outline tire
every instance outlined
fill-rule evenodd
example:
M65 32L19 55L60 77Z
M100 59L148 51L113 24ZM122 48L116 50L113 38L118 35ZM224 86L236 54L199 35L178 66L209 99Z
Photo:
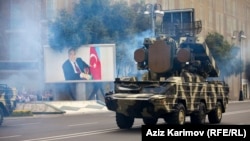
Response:
M158 121L158 118L154 118L144 117L143 120L144 124L147 125L156 125Z
M164 120L168 123L170 124L183 125L185 124L186 111L184 105L181 103L179 103L176 107L175 112L169 115L169 117L165 117Z
M217 102L216 107L215 109L210 112L209 111L208 117L209 123L213 124L220 123L222 118L222 106L221 102Z
M2 125L4 117L3 109L0 107L0 125Z
M199 105L199 111L192 114L191 115L190 120L191 118L191 123L194 124L205 124L206 116L206 107L204 103L202 102L200 102Z
M134 122L134 118L129 117L119 113L116 113L116 120L117 126L121 129L127 129L131 128Z

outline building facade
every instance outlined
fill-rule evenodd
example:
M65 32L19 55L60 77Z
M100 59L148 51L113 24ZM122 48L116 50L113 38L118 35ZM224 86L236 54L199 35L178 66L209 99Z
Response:
M14 0L10 0L6 1L0 1L0 18L1 16L0 28L0 83L11 85L9 86L20 88L29 86L34 88L38 88L42 86L43 73L41 72L42 68L42 55L41 51L42 47L41 41L42 41L41 37L42 31L41 23L42 19L41 11L42 7L42 1L36 1Z
M30 87L38 89L44 87L43 80L43 46L48 44L47 34L48 36L47 27L48 20L53 20L62 8L71 11L75 3L80 0L38 0L34 1L18 0L9 0L7 1L0 1L0 15L1 19L0 26L0 46L1 50L0 55L0 83L9 83L9 85L14 85L18 87ZM161 4L162 10L166 10L188 8L195 8L195 19L202 21L203 28L200 36L206 36L209 32L213 32L215 31L223 35L226 40L234 44L241 49L241 53L234 56L239 57L243 60L243 66L246 66L250 57L248 54L250 51L250 0L124 0L130 5L135 3L154 4L154 3ZM242 80L240 80L240 75L238 74L225 78L230 87L230 97L237 100L239 97L240 81L242 82L243 90L246 99L250 99L249 92L250 94L250 86L245 78L245 74L250 72L243 71L242 76ZM233 39L233 33L238 33L239 31L243 31L246 38L241 40ZM112 2L120 1L122 0L114 0Z
M250 0L154 0L146 0L142 2L149 3L158 3L162 5L163 10L179 9L186 8L195 8L195 20L201 20L203 28L200 35L205 37L208 33L213 32L217 32L223 35L228 42L236 45L236 47L239 47L241 52L240 54L235 54L235 57L241 57L243 64L243 70L248 62L250 58L249 54L250 52L250 23L249 25L250 19ZM226 82L230 85L230 99L239 99L240 83L241 82L244 96L247 99L249 99L250 87L249 83L246 79L246 73L250 72L243 71L241 75L241 80L240 79L240 73L226 78ZM237 38L240 31L243 31L246 38L239 39ZM231 37L235 36L234 33L236 33L236 39Z

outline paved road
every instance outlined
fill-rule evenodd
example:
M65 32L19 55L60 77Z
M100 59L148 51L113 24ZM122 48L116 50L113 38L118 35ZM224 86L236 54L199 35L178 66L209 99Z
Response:
M32 117L20 118L6 118L5 121L0 129L0 140L3 141L50 141L54 140L67 141L107 141L141 141L141 125L143 124L141 119L136 119L132 129L130 130L123 130L119 129L116 125L115 118L115 113L108 111L108 112L87 114L87 113L80 114L66 115L41 115ZM228 124L241 125L246 124L250 125L250 102L248 101L240 102L230 103L226 113L223 115L222 124ZM163 120L159 120L159 124L164 122ZM189 119L186 120L189 122Z

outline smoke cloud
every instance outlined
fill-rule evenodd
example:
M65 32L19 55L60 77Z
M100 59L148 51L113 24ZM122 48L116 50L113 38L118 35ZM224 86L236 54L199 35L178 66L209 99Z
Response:
M144 38L148 38L152 36L152 34L151 30L147 30L147 31L140 33L136 34L129 40L125 40L120 42L117 47L117 52L122 53L124 54L121 54L117 55L117 77L132 76L139 76L142 71L137 70L137 66L135 61L134 58L134 51L139 48L143 47Z
M9 66L3 66L8 73L8 77L0 80L0 83L7 84L11 87L21 88L25 87L29 89L34 89L43 88L43 84L41 82L43 75L41 63L42 61L41 33L41 3L38 1L24 1L18 2L10 2L10 8L8 9L10 13L9 29L5 29L5 35L9 37L9 47L8 45L9 50L7 55L8 57L7 63L9 63ZM0 24L5 24L4 22Z

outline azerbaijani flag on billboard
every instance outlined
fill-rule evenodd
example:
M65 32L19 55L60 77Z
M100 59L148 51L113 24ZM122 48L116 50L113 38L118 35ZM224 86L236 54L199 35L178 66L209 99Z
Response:
M97 47L91 46L90 49L90 71L92 75L93 80L100 80L102 79L101 72L101 67L100 56L100 52L99 47Z

